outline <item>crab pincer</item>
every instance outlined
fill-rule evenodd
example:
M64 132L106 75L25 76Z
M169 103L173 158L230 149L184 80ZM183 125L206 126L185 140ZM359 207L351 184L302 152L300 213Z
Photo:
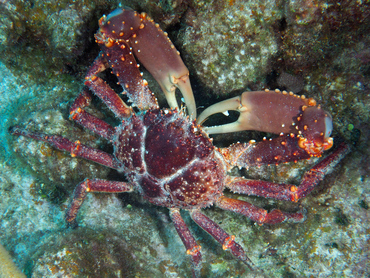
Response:
M159 26L145 13L138 13L130 9L117 9L107 16L103 16L99 21L100 28L96 36L96 40L101 46L111 68L118 78L120 83L132 98L139 97L143 94L141 87L147 86L147 82L143 81L134 57L135 56L153 76L160 85L171 108L179 108L175 94L176 88L180 89L189 113L192 118L196 118L196 111L195 102L189 78L189 72L182 60L179 53L168 37L167 33L163 32Z

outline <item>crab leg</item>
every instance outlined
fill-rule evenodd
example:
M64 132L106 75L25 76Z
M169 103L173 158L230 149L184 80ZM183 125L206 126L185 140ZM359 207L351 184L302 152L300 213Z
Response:
M200 250L202 246L199 246L186 225L180 214L179 209L171 208L170 211L170 215L176 229L176 230L180 237L187 250L187 254L191 256L193 277L200 277L201 263L202 258Z
M123 119L129 117L131 114L131 110L113 90L100 78L95 75L105 70L107 66L101 54L100 54L91 67L87 75L85 83L98 97L100 97L115 114L118 118ZM111 141L114 133L114 128L102 120L85 111L84 108L90 105L91 101L91 94L88 89L84 88L80 95L75 100L70 109L70 119L89 129L99 135Z
M82 126L90 130L104 138L110 141L112 141L113 136L115 132L115 129L104 121L92 115L84 110L83 108L89 105L91 101L91 94L87 88L85 88L76 99L70 109L70 119L76 122Z
M139 14L130 9L117 9L107 16L103 16L99 22L100 28L96 37L98 43L105 45L105 50L111 57L116 57L119 52L124 59L118 60L110 61L114 72L115 68L124 65L128 59L131 65L130 69L137 65L133 60L132 52L153 76L161 87L171 108L178 108L175 91L178 87L184 98L189 114L192 118L196 118L196 111L195 102L189 79L189 73L178 52L166 34L145 13ZM117 55L110 55L110 51L114 52Z
M90 179L85 179L84 181L77 185L74 191L73 199L66 213L65 217L67 222L70 223L74 222L78 212L87 194L92 192L103 193L115 193L132 192L133 188L131 184L125 182L111 181L96 179L88 180Z
M242 177L237 177L231 178L226 184L227 187L234 192L242 194L261 196L268 198L272 198L280 200L286 200L295 202L309 194L326 175L333 171L334 168L345 155L349 153L350 149L348 145L342 143L333 153L323 159L304 175L299 186L284 184L278 184L266 181L253 180L249 180Z
M122 100L116 93L105 81L98 77L94 76L85 81L85 86L86 85L100 98L117 117L121 120L127 118L131 115L131 108L125 104Z
M85 79L85 85L89 87L108 107L119 119L123 119L128 117L131 115L131 111L130 107L126 105L123 101L111 87L103 80L97 76L98 73L106 69L106 62L103 58L103 54L100 54L95 60L88 73Z
M217 241L221 244L224 250L230 249L231 253L237 258L247 265L251 269L253 264L249 258L248 258L243 249L239 244L234 241L235 236L231 235L231 236L227 233L219 226L213 221L196 209L191 211L191 216L194 221L203 229L208 233Z
M267 91L244 92L241 96L222 101L211 106L202 112L197 120L198 124L202 123L212 114L234 110L241 112L237 121L229 124L204 128L209 134L218 133L225 133L246 130L254 130L274 133L277 134L284 133L298 135L299 141L299 147L305 150L308 154L313 155L320 156L323 151L331 148L333 144L333 140L330 136L332 129L332 120L330 114L316 105L316 100L310 99L283 91L276 90L273 92L266 90Z
M263 209L253 205L245 201L229 198L223 196L218 199L216 204L219 208L241 214L258 223L259 224L275 224L283 222L287 220L294 222L300 222L304 220L304 217L302 213L288 213L275 209L269 212Z
M156 98L150 90L147 81L143 80L142 76L138 68L138 66L132 52L131 48L126 40L113 40L109 33L111 32L104 27L106 26L101 26L98 33L95 35L97 44L98 42L105 55L101 54L107 62L112 71L116 76L125 93L126 93L130 101L141 110L145 110L158 108L158 104ZM102 24L106 24L102 21L98 21Z
M247 168L254 165L259 166L267 164L276 164L301 160L310 158L312 156L303 149L298 146L298 137L287 135L283 135L269 140L265 139L257 143L255 141L251 141L248 143L236 143L226 148L221 148L220 151L228 164L230 169L235 166Z
M25 130L18 127L13 127L10 131L11 135L23 136L48 143L53 147L59 150L70 152L72 157L80 157L95 162L113 169L119 170L123 167L120 162L116 160L114 156L97 149L92 148L88 146L81 144L80 141L71 142L71 141L61 136L57 135L47 135L40 133L36 133Z

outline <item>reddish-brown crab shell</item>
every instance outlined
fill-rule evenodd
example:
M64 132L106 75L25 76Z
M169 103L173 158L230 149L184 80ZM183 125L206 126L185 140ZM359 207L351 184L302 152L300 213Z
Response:
M130 181L137 185L137 190L152 203L162 206L185 209L209 207L221 196L226 173L223 159L217 152L206 134L190 121L175 110L166 110L151 110L141 115L133 115L130 119L119 126L114 139L114 153L116 158L123 163L125 172L129 172Z
M82 157L125 173L128 182L86 179L76 187L71 204L66 214L67 223L73 223L88 192L130 192L136 190L152 203L169 208L172 221L191 258L194 277L200 277L201 261L201 249L187 227L180 214L180 209L187 210L194 221L237 258L251 268L252 264L242 248L235 240L235 236L228 234L217 224L201 213L200 209L213 205L244 215L260 224L267 223L272 224L287 221L302 221L302 213L288 213L278 210L267 211L244 201L228 198L222 194L225 187L238 193L290 201L296 201L307 195L350 149L342 144L336 151L313 167L303 178L299 186L228 176L227 172L234 166L245 167L252 165L278 163L318 156L333 144L330 134L332 129L331 116L319 107L314 100L290 93L277 91L245 92L241 96L218 103L206 109L195 122L196 110L187 70L175 48L166 35L146 14L139 14L129 9L118 9L107 16L103 16L99 22L100 27L95 39L102 48L102 52L88 71L85 82L87 88L77 97L70 110L70 118L78 123L110 141L114 147L114 155L69 140L60 136L35 133L15 127L10 130L12 134L25 136L47 142L58 149L70 152L72 156ZM208 136L209 133L230 132L252 129L281 134L279 137L257 143L236 143L227 148L215 148ZM121 120L121 124L115 128L85 111L91 100L90 90L100 98L114 113ZM140 60L161 85L171 109L159 109L156 99L141 76L133 54ZM139 111L135 113L97 74L110 67L119 80L130 100ZM204 127L200 125L212 114L233 110L240 111L240 117L235 123L213 127ZM176 88L180 89L190 116L186 116L184 110L179 111L175 95Z

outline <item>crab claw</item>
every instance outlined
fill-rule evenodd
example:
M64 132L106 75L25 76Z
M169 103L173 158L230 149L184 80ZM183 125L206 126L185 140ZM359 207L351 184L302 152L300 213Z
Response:
M304 107L301 109L303 110L301 114L297 119L298 123L297 125L297 129L299 132L299 137L298 144L301 148L306 150L306 152L312 156L319 156L326 150L330 149L333 145L333 138L330 136L332 132L333 126L332 119L331 115L327 112L315 106L309 107Z
M180 90L189 113L192 118L196 118L196 106L189 78L189 72L181 59L180 54L170 40L165 32L145 13L140 14L130 9L117 9L107 16L101 18L99 22L100 28L100 33L104 34L106 38L104 42L107 47L111 47L115 43L121 44L124 49L127 42L130 49L128 50L130 55L133 53L136 57L152 75L160 85L171 108L178 108L175 92L177 87Z
M176 89L178 87L183 97L189 113L192 118L196 118L196 106L189 78L189 72L181 59L180 54L170 40L165 32L151 19L144 13L137 16L141 19L140 29L136 30L136 36L131 36L131 45L135 55L142 63L145 67L154 77L161 87L166 97L168 104L173 108L178 107L175 94Z
M329 113L316 106L316 100L284 91L282 92L278 90L272 91L267 90L263 91L245 92L240 96L228 99L215 104L209 107L201 113L197 120L197 124L202 124L210 116L216 113L224 113L231 109L240 112L238 120L232 123L217 126L203 127L209 134L234 132L245 130L254 130L278 134L285 133L293 134L298 136L299 147L303 148L311 156L320 156L323 151L332 147L334 139L330 137L332 130L332 119Z

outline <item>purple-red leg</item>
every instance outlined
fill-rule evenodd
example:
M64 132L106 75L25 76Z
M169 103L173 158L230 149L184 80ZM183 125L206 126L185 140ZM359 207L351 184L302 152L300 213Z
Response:
M304 220L304 215L301 213L288 213L275 209L270 212L251 204L245 201L229 198L222 196L217 200L216 204L219 208L241 214L258 223L259 224L275 224L283 222L289 220L292 222L299 222Z
M85 79L85 85L91 89L108 107L120 120L128 117L131 115L131 108L124 103L114 90L110 88L108 84L96 75L107 68L107 64L101 53L96 59L90 68ZM87 106L91 104L91 93L86 89L84 89L71 106L70 111L70 118L85 127L105 138L111 141L114 133L114 128L100 119L90 114L83 109Z
M104 27L99 29L99 30L95 37L101 48L104 53L104 59L112 70L112 73L115 74L120 84L123 88L124 92L132 103L132 105L137 107L141 110L157 109L159 108L157 100L149 88L147 81L143 80L142 75L139 70L137 63L133 55L133 51L127 40L122 37L115 39L109 38L109 35L113 35L108 30L104 31ZM123 21L129 20L124 18L118 23L121 25ZM154 49L152 44L149 43L151 52ZM112 27L113 24L110 24L105 27ZM158 50L153 51L157 54ZM124 32L126 36L128 32ZM127 21L126 27L129 23Z
M115 91L103 80L101 78L96 76L93 76L85 81L85 85L86 85L100 98L117 117L122 120L129 117L131 114L131 108L125 104Z
M219 226L213 221L203 214L198 210L192 210L191 215L192 219L203 229L222 245L222 248L225 250L230 249L231 253L237 258L247 265L251 269L253 264L249 258L248 258L243 249L239 244L234 241L235 236L231 235L231 236L227 233Z
M91 100L91 93L86 87L75 100L73 104L70 109L70 119L76 122L82 126L90 130L104 138L110 141L112 141L113 136L115 132L115 129L104 121L94 116L87 112L83 109L90 104Z
M278 184L266 181L253 180L249 180L242 177L238 177L230 178L230 181L226 185L229 189L236 193L259 196L281 200L286 200L295 202L309 194L326 175L329 174L338 163L350 150L349 146L345 144L341 144L333 153L323 159L304 175L299 186L284 184Z
M88 192L109 193L115 193L130 192L134 190L131 184L125 182L111 181L96 179L88 180L90 179L85 179L84 181L77 185L74 191L73 199L66 213L66 222L70 223L74 222L77 214Z
M186 225L180 214L179 209L170 208L170 215L176 229L181 239L187 250L187 254L191 256L193 277L200 277L201 263L201 259L202 259L200 250L202 246L199 246Z
M119 170L122 166L120 162L116 160L114 156L97 149L92 148L88 146L81 144L80 141L71 142L71 141L61 136L57 135L47 135L40 133L36 133L25 130L18 127L14 127L10 130L10 134L27 137L41 141L46 142L55 148L64 151L70 152L72 157L81 157L114 169Z
M108 86L102 79L96 76L99 73L105 70L108 66L101 53L96 59L90 68L87 74L85 84L87 86L109 107L118 118L123 119L129 117L131 114L131 108L125 104L115 91ZM111 141L115 131L113 127L102 120L85 111L84 108L90 105L92 95L86 87L75 100L70 109L70 119L75 121L81 125L110 141Z
M280 164L280 163L297 161L305 159L308 159L312 156L303 149L298 146L299 138L294 135L282 135L280 136L269 140L265 139L259 142L251 141L247 143L236 143L226 148L219 149L225 160L230 166L230 168L234 166L242 167L246 168L254 165L258 166L268 164Z

